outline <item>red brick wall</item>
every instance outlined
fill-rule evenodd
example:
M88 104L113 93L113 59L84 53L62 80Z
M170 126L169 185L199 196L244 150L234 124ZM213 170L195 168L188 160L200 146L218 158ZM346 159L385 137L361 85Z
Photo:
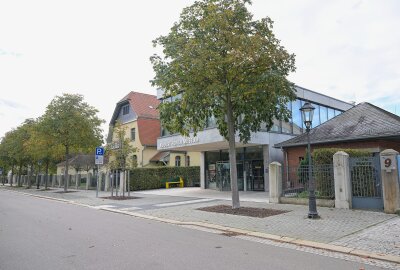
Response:
M311 145L311 153L314 149L325 148L332 148L355 149L377 148L380 152L386 149L393 149L400 152L400 142L384 140L375 140L373 141L360 141L346 142L330 144L321 144L315 146ZM306 152L306 146L300 146L298 147L293 147L284 149L284 155L288 154L287 155L287 160L289 167L296 167L299 165L299 161L300 157L304 157ZM285 160L284 164L286 167L286 155L283 160Z

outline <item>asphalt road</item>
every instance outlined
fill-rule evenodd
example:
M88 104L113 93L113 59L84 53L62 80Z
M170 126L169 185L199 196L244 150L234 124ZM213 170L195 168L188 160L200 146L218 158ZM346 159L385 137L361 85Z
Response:
M39 269L97 269L144 269L148 270L159 269L188 270L257 269L309 269L336 269L381 269L369 265L365 266L352 262L254 242L137 218L129 216L43 199L0 190L0 270Z

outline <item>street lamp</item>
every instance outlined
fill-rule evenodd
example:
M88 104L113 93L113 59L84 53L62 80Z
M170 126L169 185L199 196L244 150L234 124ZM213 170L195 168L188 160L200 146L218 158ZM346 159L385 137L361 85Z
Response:
M308 102L306 102L300 109L306 129L307 135L308 158L308 171L309 193L309 209L308 218L312 219L319 218L316 205L315 188L315 184L314 180L312 176L312 165L310 145L310 135L309 135L312 123L313 116L314 110L315 108Z

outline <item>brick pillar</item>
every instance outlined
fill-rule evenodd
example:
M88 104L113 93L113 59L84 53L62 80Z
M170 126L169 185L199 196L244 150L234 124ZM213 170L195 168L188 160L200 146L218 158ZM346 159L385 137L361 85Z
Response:
M398 152L392 149L387 149L380 153L381 172L382 186L383 192L384 212L391 214L395 213L400 210L400 201L399 176L397 162L397 158Z
M340 152L335 153L333 157L334 176L335 196L335 208L348 209L352 208L352 196L351 179L349 163L349 155L342 151L338 151Z
M282 194L282 165L278 162L273 162L269 164L269 194L270 194L269 198L269 202L272 203L278 203L280 202L280 198Z

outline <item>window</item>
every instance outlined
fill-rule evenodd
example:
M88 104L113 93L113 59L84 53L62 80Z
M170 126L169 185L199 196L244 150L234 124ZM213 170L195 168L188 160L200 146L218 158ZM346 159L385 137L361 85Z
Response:
M291 134L292 132L292 117L290 117L289 120L289 122L287 122L283 120L281 121L282 129L282 133L286 133ZM289 101L286 105L287 110L290 112L292 112L292 103L290 102Z
M315 127L321 124L320 117L320 106L316 104L312 104L312 106L314 106L315 110L314 108L314 113L312 123L312 127Z
M176 156L175 159L175 165L176 167L180 167L181 165L181 157L180 156Z
M334 113L334 109L330 108L328 108L328 120L332 119L335 115Z
M190 165L190 156L186 156L186 166L189 167Z
M321 106L320 107L320 113L321 123L323 123L327 121L328 119L328 111L327 107Z
M135 128L132 128L131 131L131 141L135 141Z
M302 132L302 125L303 127L302 117L300 109L303 104L302 104L301 100L297 100L292 103L292 110L293 128L293 133L296 134L301 134Z
M122 114L125 115L129 114L129 105L126 105L122 107Z

